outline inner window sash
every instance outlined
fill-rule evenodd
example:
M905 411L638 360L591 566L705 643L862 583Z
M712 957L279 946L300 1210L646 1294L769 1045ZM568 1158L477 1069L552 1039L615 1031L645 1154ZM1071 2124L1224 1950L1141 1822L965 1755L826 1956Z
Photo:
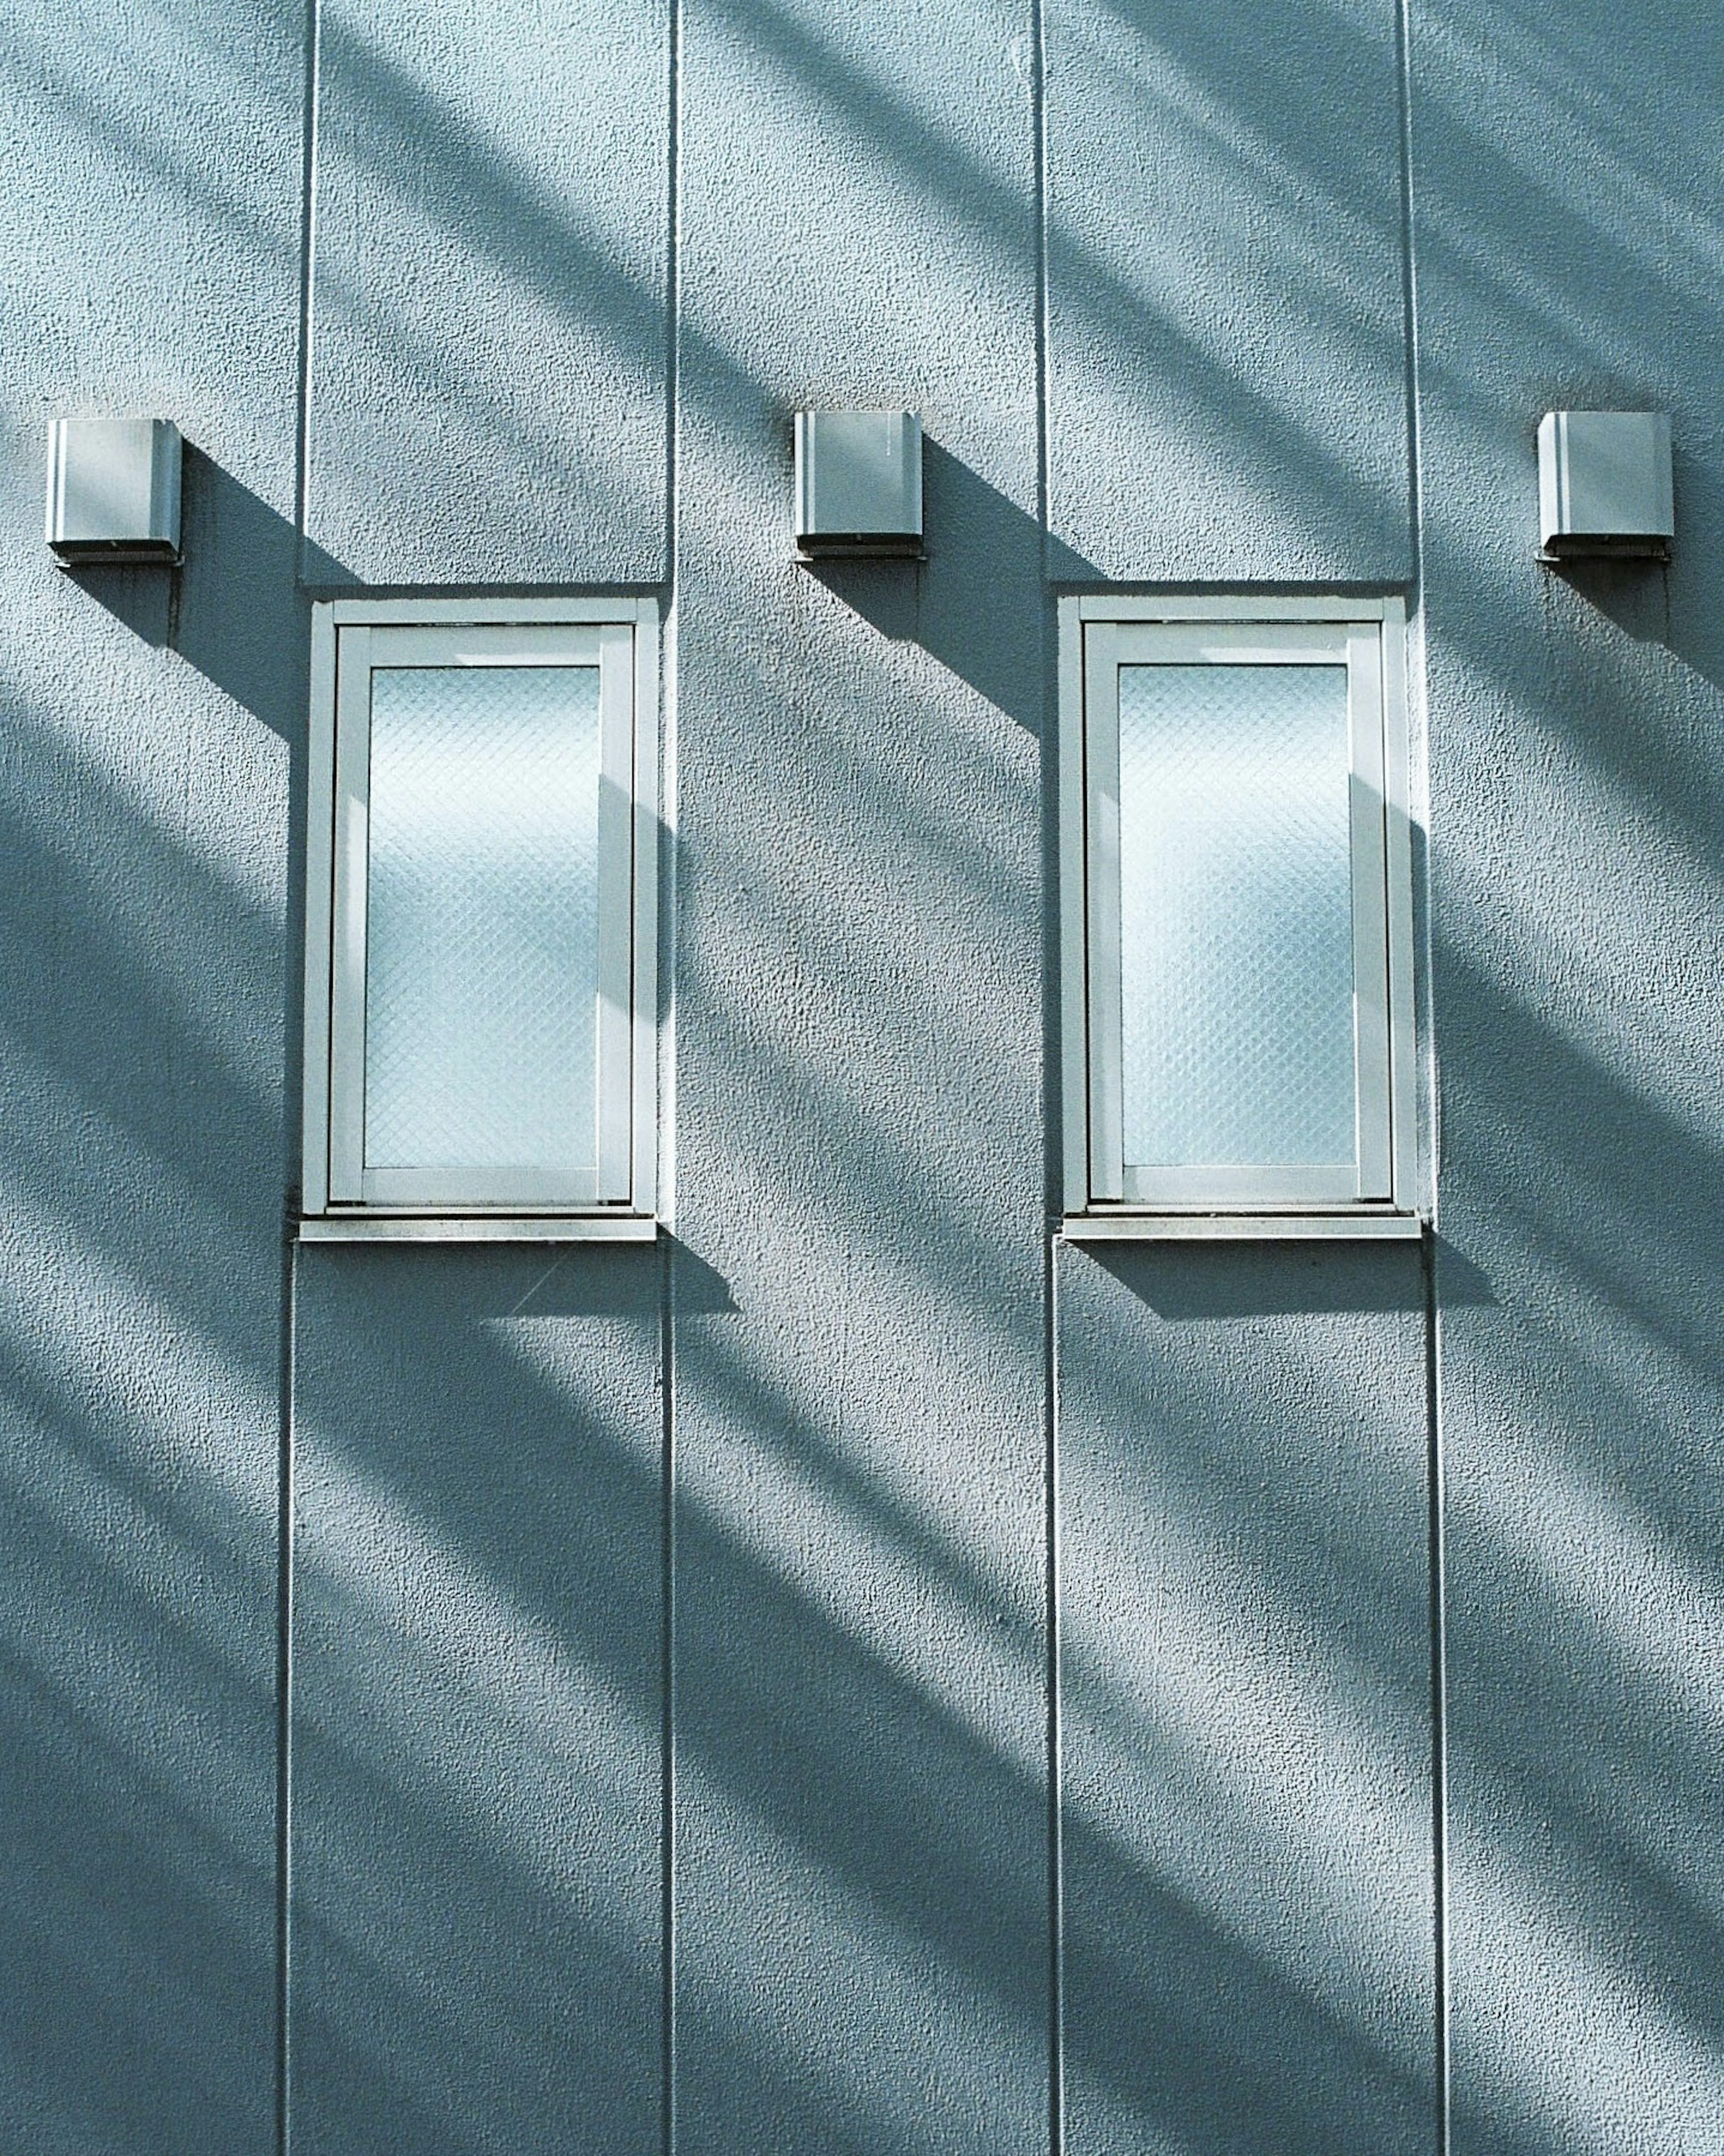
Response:
M342 630L338 655L331 1199L382 1205L584 1204L628 1194L632 635L627 626L443 626Z
M1088 627L1085 670L1091 1199L1153 1204L1295 1205L1388 1195L1388 1027L1383 855L1381 663L1375 626L1313 624L1100 624Z

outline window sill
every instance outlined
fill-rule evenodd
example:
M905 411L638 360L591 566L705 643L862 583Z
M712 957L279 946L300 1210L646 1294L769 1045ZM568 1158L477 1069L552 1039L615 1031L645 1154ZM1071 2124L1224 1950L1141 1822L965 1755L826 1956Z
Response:
M595 1243L649 1244L656 1240L659 1225L654 1218L631 1214L541 1216L517 1214L417 1215L376 1214L367 1215L326 1215L301 1218L295 1225L296 1240L302 1243Z
M1235 1214L1149 1214L1122 1212L1066 1216L1060 1229L1064 1239L1073 1243L1127 1241L1270 1242L1316 1240L1419 1240L1425 1227L1419 1215L1383 1213Z

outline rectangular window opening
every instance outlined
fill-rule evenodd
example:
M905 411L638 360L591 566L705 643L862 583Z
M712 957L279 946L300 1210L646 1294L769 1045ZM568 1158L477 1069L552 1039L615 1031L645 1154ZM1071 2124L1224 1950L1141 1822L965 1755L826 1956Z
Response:
M1265 620L1208 608L1157 619L1151 602L1066 601L1062 630L1062 825L1068 1216L1347 1214L1408 1210L1412 1173L1410 882L1407 869L1401 666L1388 639L1404 632L1398 603L1376 602L1353 619L1284 611Z
M533 1215L653 1209L654 970L656 767L652 608L630 601L612 609L499 603L345 602L319 609L307 970L305 1206L307 1214Z

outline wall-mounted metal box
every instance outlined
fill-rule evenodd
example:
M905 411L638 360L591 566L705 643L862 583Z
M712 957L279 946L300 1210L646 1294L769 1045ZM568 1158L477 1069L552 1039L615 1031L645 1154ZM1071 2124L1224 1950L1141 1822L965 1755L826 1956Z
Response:
M1553 561L1595 556L1668 560L1674 531L1670 421L1660 413L1558 411L1545 414L1538 430L1542 541L1544 558Z
M145 562L172 564L180 561L182 437L172 423L146 417L61 418L52 423L49 430L47 501L47 542L65 563Z
M798 547L806 554L921 554L922 537L921 431L918 415L906 411L849 410L798 413L795 422L795 531Z

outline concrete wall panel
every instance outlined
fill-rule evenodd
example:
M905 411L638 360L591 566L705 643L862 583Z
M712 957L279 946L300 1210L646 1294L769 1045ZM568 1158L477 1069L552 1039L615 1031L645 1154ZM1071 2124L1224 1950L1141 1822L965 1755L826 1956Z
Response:
M659 581L665 574L669 13L657 0L501 13L469 0L417 0L383 12L331 4L320 10L305 573L314 583L355 579L383 584Z
M1435 1889L1431 1832L1431 1659L1424 1284L1416 1251L1337 1247L1060 1254L1058 1598L1062 1838L1064 2143L1072 2156L1137 2156L1156 2148L1297 2153L1357 2147L1413 2156L1431 2147L1437 2122Z
M1642 19L1588 4L1554 18L1519 0L1415 9L1414 109L1421 303L1435 1011L1442 1090L1443 1440L1447 1466L1455 2147L1470 2156L1595 2144L1643 2153L1715 2147L1724 2128L1724 2027L1716 1984L1721 1772L1716 1723L1724 1650L1717 1584L1724 1510L1716 1444L1724 1404L1717 1044L1724 1029L1724 654L1718 559L1724 540L1724 337L1716 303L1718 13L1696 1ZM1673 567L1538 568L1534 430L1542 411L1565 405L1673 413L1679 531Z
M677 2118L680 2147L737 2156L822 2148L1012 2153L1044 2145L1048 2104L1040 980L1041 604L1036 529L1034 140L1028 10L890 5L852 17L798 1L701 3L684 18L683 452L680 469L676 1370ZM791 413L800 403L908 405L926 424L928 562L810 572L791 560Z
M1389 0L1276 0L1246 9L1185 0L1050 0L1045 29L1049 565L1054 576L1188 581L1401 582L1411 573L1399 95L1394 10Z
M663 1516L658 1256L649 1250L553 1255L541 1248L501 1251L305 1251L299 1260L294 1512L290 2133L303 2156L401 2148L644 2156L661 2148Z
M0 210L0 2145L110 2156L259 2156L275 2146L277 1486L290 770L302 730L304 622L292 591L293 406L299 228L301 30L295 10L173 0L162 9L15 8L0 53L8 179ZM42 542L45 427L59 413L129 412L172 418L187 432L186 571L59 571Z

